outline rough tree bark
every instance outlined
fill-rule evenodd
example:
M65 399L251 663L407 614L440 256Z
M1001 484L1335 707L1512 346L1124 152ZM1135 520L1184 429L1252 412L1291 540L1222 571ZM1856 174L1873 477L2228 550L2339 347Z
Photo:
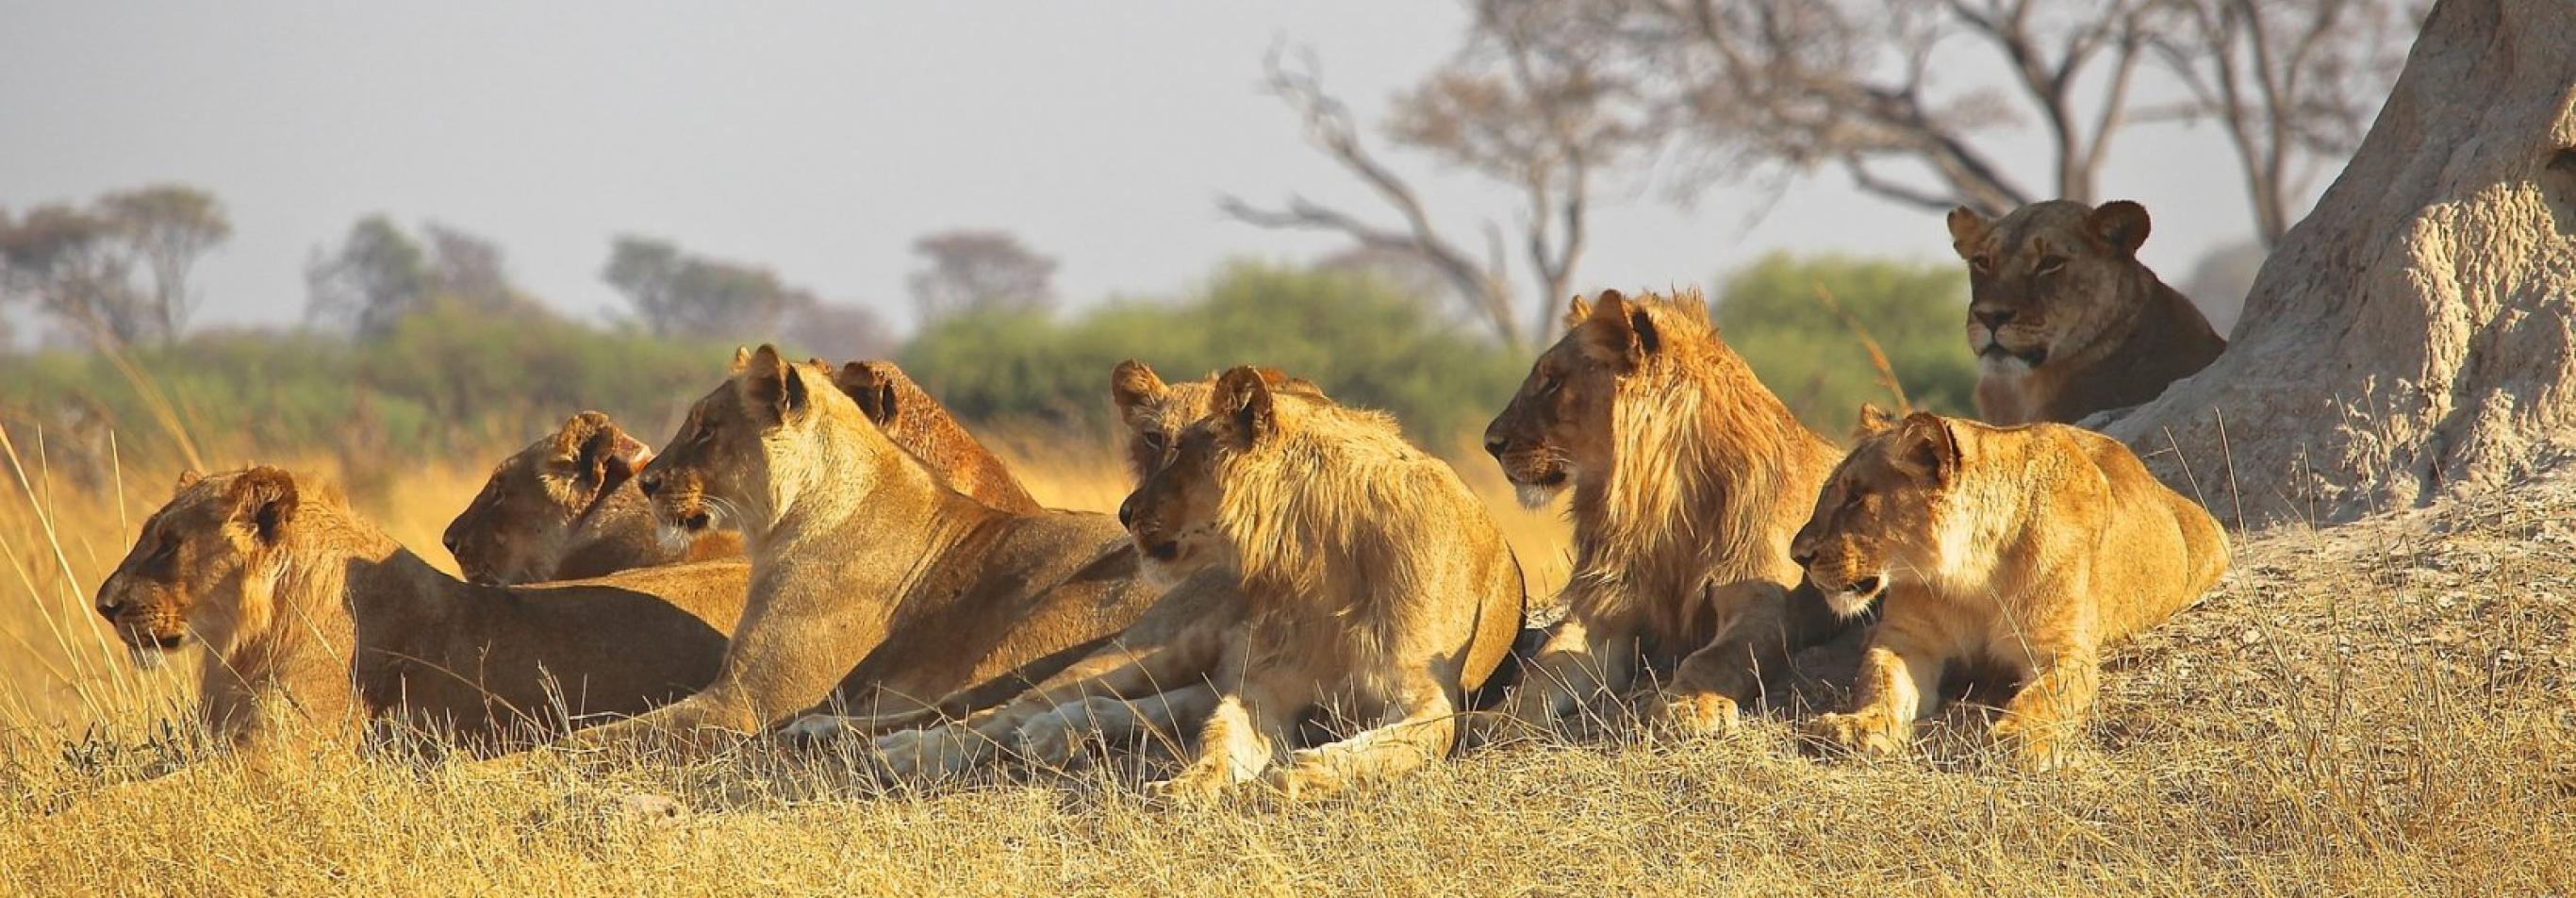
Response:
M2427 502L2448 492L2505 485L2576 450L2576 19L2566 0L2442 0L2430 14L2388 102L2346 169L2262 268L2227 351L2215 364L2104 429L2139 449L2169 482L2201 493L2220 516L2258 526L2294 518L2328 522Z

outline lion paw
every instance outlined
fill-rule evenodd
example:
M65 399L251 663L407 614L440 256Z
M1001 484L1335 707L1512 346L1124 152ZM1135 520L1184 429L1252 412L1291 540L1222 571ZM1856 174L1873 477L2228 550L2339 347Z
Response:
M881 737L874 743L884 774L897 779L938 778L958 773L971 763L963 737L953 731L954 726L897 732Z
M2028 726L2011 716L1994 724L1990 736L1995 745L2005 750L2014 766L2029 772L2047 772L2065 769L2076 765L2079 754L2057 727Z
M1660 693L1650 699L1645 715L1654 725L1676 731L1687 736L1721 736L1732 732L1739 726L1739 705L1731 699L1715 693L1678 694Z
M1223 793L1229 783L1221 768L1206 764L1195 764L1169 779L1147 784L1147 791L1150 796L1168 803L1187 805L1202 805L1212 803Z
M1862 712L1847 714L1825 714L1811 721L1804 729L1808 736L1835 748L1867 756L1883 756L1901 752L1910 740L1911 726L1906 722L1892 720L1884 714Z
M1319 800L1344 791L1344 783L1341 778L1326 770L1311 764L1294 764L1269 770L1258 781L1280 800L1291 803Z
M849 729L840 717L827 714L807 714L796 719L781 730L780 735L788 740L804 742L820 742L838 739L848 735Z

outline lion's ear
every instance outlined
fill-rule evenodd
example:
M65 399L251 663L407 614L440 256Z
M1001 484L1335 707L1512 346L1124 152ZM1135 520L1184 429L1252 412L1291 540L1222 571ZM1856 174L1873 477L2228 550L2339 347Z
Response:
M1864 438L1881 433L1897 425L1899 420L1896 415L1871 403L1864 402L1860 407L1854 433L1856 437Z
M612 489L648 464L653 453L651 449L616 426L605 414L592 411L583 413L566 425L569 433L578 423L582 435L573 455L574 462L582 477L602 491Z
M174 495L178 492L183 491L203 479L203 473L190 468L181 470L177 476L173 491Z
M730 361L729 373L738 374L746 370L752 359L752 354L747 348L738 346L735 350Z
M1562 320L1563 327L1569 331L1584 322L1591 315L1591 308L1579 294L1571 298L1566 312Z
M1895 447L1895 462L1910 474L1943 483L1949 482L1957 476L1962 460L1961 450L1951 423L1940 416L1923 411L1907 416L1901 424Z
M772 345L762 344L751 356L741 374L741 383L748 399L755 405L769 409L783 421L788 413L803 409L810 399L807 388L795 366L784 361Z
M248 529L262 544L274 545L282 536L283 528L292 522L300 506L299 490L291 474L278 468L264 466L253 468L239 475L227 489L226 502L231 510L231 519Z
M2096 239L2121 255L2132 256L2140 249L2150 233L2151 223L2147 212L2142 205L2132 201L2118 200L2105 203L2085 216L2085 229Z
M849 362L841 370L835 384L853 399L867 417L882 428L892 426L901 414L900 393L896 387L892 364L884 361L865 360Z
M1243 366L1229 370L1220 378L1212 395L1210 413L1224 416L1234 437L1241 446L1256 445L1277 432L1275 399L1269 383L1260 369Z
M1954 252L1963 260L1971 260L1976 254L1976 247L1983 242L1991 225L1991 220L1970 207L1962 205L1954 208L1947 215L1948 229L1953 239Z
M1111 386L1113 402L1123 417L1128 417L1134 409L1161 402L1168 393L1168 386L1152 368L1133 358L1121 361L1112 369Z
M1604 290L1598 295L1587 320L1594 347L1631 368L1661 349L1660 329L1644 306L1633 303L1617 290Z

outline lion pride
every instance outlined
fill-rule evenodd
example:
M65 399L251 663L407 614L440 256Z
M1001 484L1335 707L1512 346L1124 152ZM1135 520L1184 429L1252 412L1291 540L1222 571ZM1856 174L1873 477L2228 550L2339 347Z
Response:
M1566 335L1540 356L1522 387L1485 433L1485 446L1532 507L1571 487L1575 567L1561 597L1567 615L1553 626L1508 707L1512 719L1543 726L1629 687L1643 667L1671 667L1670 685L1649 707L1649 715L1698 733L1732 727L1740 705L1760 696L1765 677L1784 672L1793 651L1836 633L1842 625L1787 598L1801 578L1787 546L1839 452L1803 426L1721 339L1695 291L1669 297L1603 291L1595 303L1571 302Z
M1116 523L1105 516L1071 512L1011 513L986 506L951 490L909 453L899 448L819 369L787 362L764 345L722 384L692 406L677 435L637 480L658 522L691 534L728 526L743 532L753 567L746 612L717 679L706 690L651 714L573 737L575 747L671 741L675 748L703 748L717 739L753 733L838 693L863 716L897 715L924 709L972 684L1004 682L1012 693L1044 679L1130 623L1157 595L1142 583Z
M2075 423L2094 413L2132 408L2155 398L2173 382L2206 368L2227 346L2192 302L2165 284L2135 256L2151 230L2147 211L2135 202L2113 201L2096 208L2074 201L2058 200L2026 205L1993 222L1963 206L1947 216L1954 249L1969 265L1972 297L1966 327L1969 344L1983 370L1974 396L1981 419L2003 425L2043 421Z
M1820 494L1792 549L1827 603L1839 614L1855 614L1876 600L1883 616L1872 632L1852 711L1812 720L1811 731L1833 745L1870 753L1893 753L1909 743L1915 721L1936 712L1943 673L1957 664L2001 665L2021 685L1995 729L1996 740L2034 768L2059 765L2095 698L2102 648L2160 623L2204 594L2228 568L2225 533L2207 511L2154 478L2126 445L2088 430L2048 423L2002 428L1920 412L1882 430L1853 450Z
M1435 761L1455 746L1470 693L1499 667L1518 634L1525 596L1521 572L1495 522L1449 466L1407 442L1389 416L1341 406L1317 394L1279 389L1259 370L1242 366L1219 378L1203 417L1184 430L1163 462L1121 506L1120 516L1151 566L1170 578L1213 568L1234 571L1244 611L1224 632L1210 680L1218 697L1189 766L1159 787L1166 795L1200 800L1254 778L1293 799L1320 796ZM1358 734L1290 755L1301 719L1320 706L1362 723Z
M742 606L749 569L739 561L673 565L603 579L530 587L499 588L470 585L443 574L360 517L337 492L275 467L184 477L170 502L146 520L132 550L98 588L98 610L142 662L192 639L205 643L199 714L217 741L241 748L264 748L283 729L275 715L295 712L342 736L369 719L389 716L455 734L476 745L504 744L617 715L631 715L687 694L713 679Z

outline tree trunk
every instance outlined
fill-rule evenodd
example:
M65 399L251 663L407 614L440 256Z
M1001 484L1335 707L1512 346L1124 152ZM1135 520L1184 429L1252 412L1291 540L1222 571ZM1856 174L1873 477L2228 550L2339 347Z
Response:
M2456 490L2502 486L2576 449L2576 17L2565 0L2442 0L2430 13L2389 100L2350 163L2307 218L2286 234L2256 280L2228 350L2213 365L2103 429L2137 448L2169 483L2198 494L2223 518L2259 525L2293 519L2329 522L2422 503Z

